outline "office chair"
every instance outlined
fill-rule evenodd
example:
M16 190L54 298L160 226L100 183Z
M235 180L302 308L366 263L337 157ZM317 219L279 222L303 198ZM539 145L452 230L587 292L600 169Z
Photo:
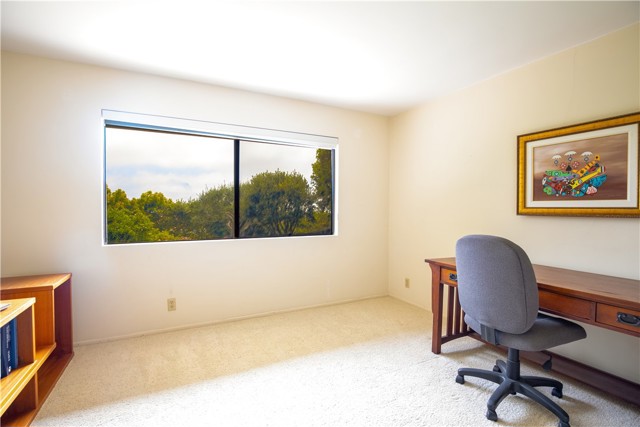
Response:
M507 395L519 393L528 397L539 403L559 418L558 427L569 427L569 416L562 408L534 387L552 387L552 395L562 398L562 382L550 378L520 375L519 351L539 351L585 338L587 334L582 327L565 319L557 318L538 313L539 305L537 284L534 271L528 256L519 246L504 238L484 235L471 235L460 238L456 245L456 260L459 298L465 322L487 342L508 347L507 361L498 360L492 371L469 368L460 368L455 381L463 385L465 376L477 377L500 384L488 400L486 418L497 422L496 408Z

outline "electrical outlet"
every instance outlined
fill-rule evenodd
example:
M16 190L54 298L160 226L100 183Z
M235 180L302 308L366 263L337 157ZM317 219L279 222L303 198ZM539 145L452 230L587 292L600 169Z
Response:
M405 278L404 280L405 288L410 288L410 280L409 278Z
M176 298L168 298L167 301L167 310L170 311L175 311L176 309Z

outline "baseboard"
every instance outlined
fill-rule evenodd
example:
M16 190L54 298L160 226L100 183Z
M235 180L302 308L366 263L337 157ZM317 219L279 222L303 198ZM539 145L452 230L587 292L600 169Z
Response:
M252 314L199 323L193 323L174 327L150 330L137 332L130 334L74 342L74 346L81 346L108 342L159 334L209 326L237 321L263 317L277 314L281 314L309 309L325 307L350 303L389 296L388 294L382 294L350 299L340 300L312 305L296 307Z

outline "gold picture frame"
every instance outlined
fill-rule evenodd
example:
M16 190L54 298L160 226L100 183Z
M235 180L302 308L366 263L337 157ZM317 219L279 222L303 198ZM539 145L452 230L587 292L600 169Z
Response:
M640 162L639 136L640 112L518 136L518 182L517 215L621 217L640 217L640 176L638 167Z

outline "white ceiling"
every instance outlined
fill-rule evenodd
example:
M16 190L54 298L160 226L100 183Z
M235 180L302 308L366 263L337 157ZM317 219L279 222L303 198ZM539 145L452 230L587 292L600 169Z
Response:
M437 2L433 1L411 2L337 2L205 1L35 2L7 2L1 2L2 49L12 51L192 80L388 115L393 115L430 100L630 25L640 20L640 1L613 2Z

